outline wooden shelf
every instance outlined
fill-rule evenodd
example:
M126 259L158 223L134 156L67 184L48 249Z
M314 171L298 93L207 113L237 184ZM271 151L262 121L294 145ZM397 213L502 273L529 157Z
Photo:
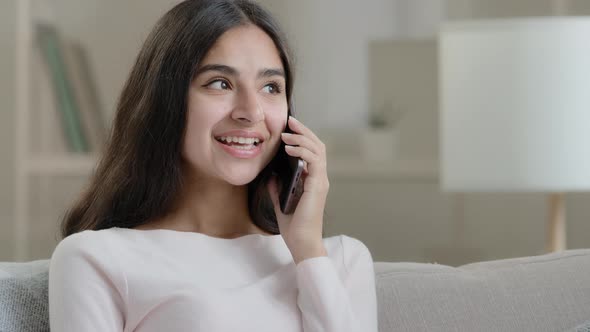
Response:
M368 162L361 159L345 158L332 158L328 160L328 174L329 178L347 179L345 178L364 179L391 180L409 180L432 181L438 181L438 162L434 160L398 160L383 162Z
M89 155L80 154L76 155L70 155L44 156L36 156L30 157L26 163L28 172L37 175L86 175L91 173L94 169L98 160L96 155L89 154Z

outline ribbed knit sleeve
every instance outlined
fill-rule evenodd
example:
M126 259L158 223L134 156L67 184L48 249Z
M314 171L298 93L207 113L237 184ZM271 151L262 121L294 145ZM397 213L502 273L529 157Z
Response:
M345 275L340 276L332 260L325 256L307 259L298 263L296 267L296 274L299 292L297 302L302 313L304 332L378 332L377 305L373 261L369 250L361 241L347 236L340 236L344 259Z

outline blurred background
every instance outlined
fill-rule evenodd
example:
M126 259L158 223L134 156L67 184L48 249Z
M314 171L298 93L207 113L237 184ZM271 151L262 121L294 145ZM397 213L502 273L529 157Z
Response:
M545 252L548 196L543 193L449 193L441 190L439 176L439 112L437 46L438 29L443 22L470 19L567 15L590 15L590 1L582 0L363 0L260 0L283 25L296 55L295 114L327 144L330 188L326 210L326 235L344 234L360 239L369 247L375 261L435 262L454 266L471 262L541 254ZM142 43L158 18L179 1L175 0L30 0L30 6L22 6L21 0L3 0L0 6L0 261L48 259L59 240L58 224L66 208L70 206L83 188L93 168L100 143L113 118L117 98ZM566 194L567 228L568 249L590 247L590 195L582 192ZM77 112L69 113L55 105L68 99L68 95L56 95L51 88L64 65L68 68L72 86L71 94L82 101ZM63 64L48 62L58 40L63 47ZM73 116L79 120L77 129L64 123ZM34 21L52 23L42 28L32 25Z

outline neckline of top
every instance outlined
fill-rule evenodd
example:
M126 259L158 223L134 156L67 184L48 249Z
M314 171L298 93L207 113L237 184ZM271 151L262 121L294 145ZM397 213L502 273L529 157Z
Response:
M203 238L214 241L225 242L241 241L252 238L258 239L263 238L267 238L270 240L276 240L282 238L281 234L271 235L267 235L256 233L248 234L244 235L234 238L222 238L208 235L203 233L188 231L182 231L167 229L137 229L131 228L111 227L114 229L119 229L121 230L149 234L161 233L178 234L184 236L195 236Z

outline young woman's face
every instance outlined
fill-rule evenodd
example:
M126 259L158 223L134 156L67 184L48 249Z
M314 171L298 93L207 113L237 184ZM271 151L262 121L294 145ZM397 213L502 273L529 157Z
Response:
M234 185L243 185L251 182L276 154L281 140L281 133L285 127L288 113L288 105L285 90L286 83L284 69L276 46L264 31L253 25L247 25L234 28L226 32L219 38L200 64L189 90L188 97L187 125L182 154L183 158L197 177L218 178ZM252 139L259 140L252 145Z

